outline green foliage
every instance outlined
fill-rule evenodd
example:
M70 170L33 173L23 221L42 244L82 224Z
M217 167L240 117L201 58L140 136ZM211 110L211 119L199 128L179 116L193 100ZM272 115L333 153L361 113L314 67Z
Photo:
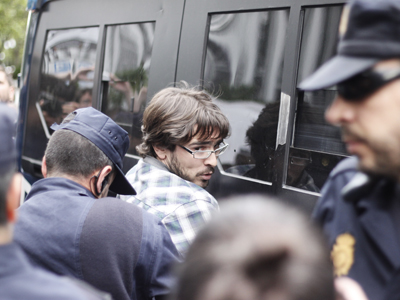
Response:
M236 101L234 100L239 100L244 101L242 100L257 101L262 102L262 100L258 99L257 98L257 93L258 91L255 85L249 85L231 86L227 84L224 83L220 85L220 90L221 98L227 100Z
M118 78L123 81L127 81L129 82L131 86L133 91L137 91L139 93L141 88L144 86L147 86L148 78L146 71L143 67L143 63L141 63L139 67L133 70L129 69L121 71L116 73L117 78Z
M28 11L26 10L27 0L0 0L0 54L3 53L5 54L4 60L0 60L0 64L7 66L14 66L15 70L12 77L16 78L21 67L25 34L28 15ZM14 48L5 49L5 43L13 39L14 39L16 43Z

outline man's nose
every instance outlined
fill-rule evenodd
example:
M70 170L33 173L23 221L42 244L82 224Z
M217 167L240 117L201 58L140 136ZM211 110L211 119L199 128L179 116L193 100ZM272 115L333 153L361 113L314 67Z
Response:
M343 98L339 96L335 98L335 99L328 109L326 110L325 115L325 119L331 124L335 126L339 126L343 124L343 123L347 123L353 120L355 111L353 106L355 106L353 104L347 101Z
M216 157L215 153L211 153L211 154L208 158L204 160L204 164L207 165L214 167L216 167L217 163L217 155Z

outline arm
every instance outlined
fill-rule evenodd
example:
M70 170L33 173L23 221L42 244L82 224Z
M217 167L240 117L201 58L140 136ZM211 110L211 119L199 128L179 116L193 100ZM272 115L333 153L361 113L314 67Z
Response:
M136 293L139 299L150 299L154 297L157 299L162 299L167 298L176 280L171 269L180 262L179 254L175 246L172 241L168 232L164 226L154 215L142 210L143 218L143 232L141 249L137 265L135 270L136 286L137 288Z

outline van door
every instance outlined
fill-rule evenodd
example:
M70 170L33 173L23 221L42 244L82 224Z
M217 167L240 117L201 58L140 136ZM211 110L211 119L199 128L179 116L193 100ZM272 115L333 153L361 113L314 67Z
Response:
M209 191L219 198L232 194L254 192L278 194L298 203L307 210L311 210L330 171L346 154L336 129L326 123L323 118L324 106L335 94L335 90L319 92L319 96L312 97L296 92L297 83L335 53L338 27L343 3L338 1L286 0L241 1L223 0L203 0L200 5L197 0L186 0L177 72L177 79L199 84L214 94L218 95L217 103L230 120L232 132L227 141L230 145L227 151L219 159L219 175L210 182Z

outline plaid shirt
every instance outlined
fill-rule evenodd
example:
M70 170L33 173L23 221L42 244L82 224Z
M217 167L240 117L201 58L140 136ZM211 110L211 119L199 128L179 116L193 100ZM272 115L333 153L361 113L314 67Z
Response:
M128 196L120 195L119 197L128 202L133 203L153 214L158 216L169 232L172 240L180 253L184 255L199 229L210 219L212 213L219 210L219 205L215 198L209 194L206 190L191 182L185 180L169 171L164 164L152 157L146 157L144 160L140 160L126 175L127 178L137 192L137 196Z

